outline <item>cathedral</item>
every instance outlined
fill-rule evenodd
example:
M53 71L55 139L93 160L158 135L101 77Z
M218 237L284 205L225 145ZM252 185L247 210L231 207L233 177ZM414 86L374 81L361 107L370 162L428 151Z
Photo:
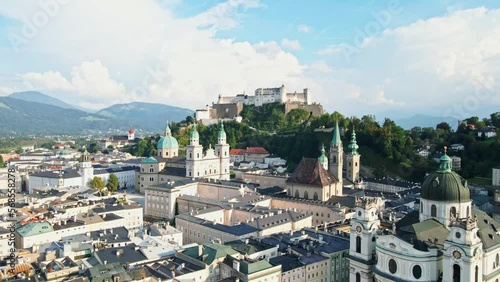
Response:
M310 199L324 201L328 200L332 196L342 196L344 183L344 169L346 172L346 179L353 182L359 181L360 177L360 156L357 150L359 147L356 141L356 136L354 128L351 135L351 140L348 146L349 152L345 155L341 139L339 127L337 121L334 129L333 136L330 146L329 158L327 157L325 148L322 145L321 154L317 159L309 158L303 158L290 178L286 180L288 195L298 198ZM344 163L348 164L344 168Z
M178 142L172 135L171 128L167 125L164 136L160 138L157 144L157 156L152 156L141 161L140 168L136 175L136 188L140 193L144 193L144 188L150 186L188 178L193 179L200 178L205 179L209 178L211 179L230 180L230 158L229 153L230 147L226 140L226 135L223 123L220 123L219 127L217 144L215 144L213 149L211 144L206 151L199 142L200 137L195 124L194 124L190 133L189 145L186 146L186 156L180 156Z
M361 198L357 200L354 217L351 222L349 259L350 259L350 282L395 281L425 281L468 282L491 281L498 282L500 278L500 225L488 215L472 206L470 191L467 182L452 170L452 159L445 154L441 159L439 169L425 178L422 185L419 210L410 213L396 223L392 222L392 230L382 231L378 211L373 199Z

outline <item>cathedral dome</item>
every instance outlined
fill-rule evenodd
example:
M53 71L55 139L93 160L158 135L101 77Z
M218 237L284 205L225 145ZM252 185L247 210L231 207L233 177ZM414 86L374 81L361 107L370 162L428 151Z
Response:
M160 149L175 149L179 148L178 141L172 136L163 136L158 142L157 147L158 151Z
M459 175L451 170L451 158L445 154L440 158L440 168L435 172L429 175L424 179L421 190L421 198L427 200L447 202L471 202L469 187L468 189L467 181Z

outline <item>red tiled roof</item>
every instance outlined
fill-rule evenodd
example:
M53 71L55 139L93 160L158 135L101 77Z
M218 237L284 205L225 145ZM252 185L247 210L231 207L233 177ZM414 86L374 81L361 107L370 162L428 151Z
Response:
M262 147L249 147L246 149L246 153L249 154L269 154L267 150Z
M309 185L324 187L330 184L338 183L338 179L327 170L325 170L320 162L315 158L304 158L297 167L292 175L287 181L289 183L293 183Z
M244 149L231 149L230 151L230 155L242 155L247 151Z

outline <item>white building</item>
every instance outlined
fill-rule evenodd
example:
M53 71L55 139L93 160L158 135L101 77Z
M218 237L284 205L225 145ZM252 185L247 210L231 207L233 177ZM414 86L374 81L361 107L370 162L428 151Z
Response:
M131 202L121 204L107 205L103 207L97 207L92 210L94 212L105 219L109 214L113 214L120 217L124 218L125 222L123 226L129 230L134 229L143 228L143 208L139 205L135 203Z
M88 186L91 180L96 176L101 178L106 184L111 174L115 174L119 181L121 187L134 187L137 167L129 166L94 169L89 154L85 151L82 156L82 161L79 169L70 169L58 171L45 171L36 173L29 175L29 181L28 190L30 194L34 189L46 186L63 187Z
M226 180L230 180L230 156L229 152L230 146L226 142L226 134L222 122L218 135L218 140L214 150L211 146L203 153L203 146L199 144L199 134L196 128L196 124L193 125L193 129L190 134L190 144L186 148L186 177L191 178L206 178Z
M255 90L255 96L251 96L243 94L239 94L235 96L224 96L226 97L219 96L218 104L240 103L246 105L250 105L261 106L264 104L279 102L280 103L292 103L311 104L311 94L307 88L304 89L302 93L286 93L285 87L283 84L281 87L271 88L259 88Z
M495 167L493 168L492 169L492 186L500 186L500 167Z
M452 170L451 160L446 154L441 158L439 170L427 176L422 183L420 208L394 224L391 232L382 232L377 208L372 200L358 199L355 217L351 220L350 243L350 282L395 281L496 281L500 278L499 264L500 260L500 238L497 232L500 226L496 221L483 212L471 206L471 194L466 181Z

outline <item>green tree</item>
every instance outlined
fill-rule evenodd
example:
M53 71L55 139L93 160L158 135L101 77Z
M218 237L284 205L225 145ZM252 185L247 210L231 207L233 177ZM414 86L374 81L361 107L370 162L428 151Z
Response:
M110 174L107 185L107 187L110 192L116 192L114 191L118 190L120 184L119 181L118 177L114 174Z
M3 158L0 154L0 168L4 168L5 166L5 164L3 160Z
M98 190L99 190L100 193L102 193L102 191L106 186L106 185L102 179L100 177L94 176L94 178L92 179L90 184L91 188Z

